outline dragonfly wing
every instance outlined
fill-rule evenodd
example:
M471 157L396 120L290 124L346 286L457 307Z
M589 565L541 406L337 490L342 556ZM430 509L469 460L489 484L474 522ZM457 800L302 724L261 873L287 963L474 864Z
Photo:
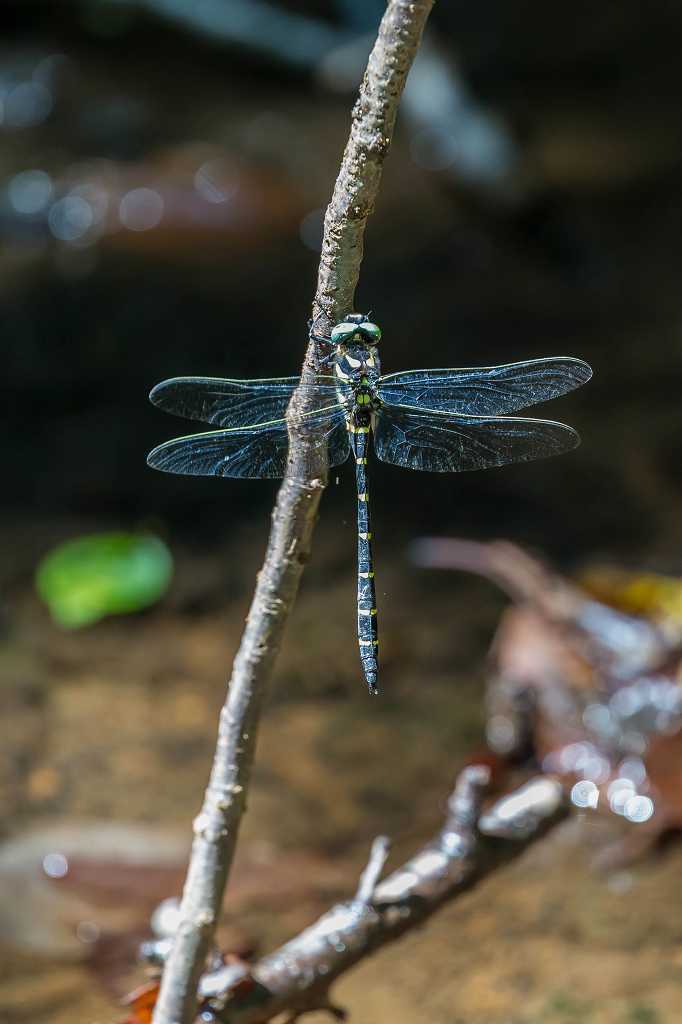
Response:
M589 364L569 356L537 359L491 367L456 369L431 369L404 371L382 377L378 384L380 398L388 404L402 404L439 411L475 415L503 415L557 397L586 383L592 375Z
M278 478L284 475L288 459L289 438L286 419L280 419L275 421L243 428L213 431L174 439L159 445L148 455L147 462L151 467L167 472L180 474L245 478ZM343 407L337 406L311 413L306 416L317 442L328 447L329 466L338 465L349 456L349 443Z
M162 382L154 387L149 396L152 403L169 413L221 427L233 428L248 427L273 421L284 417L290 398L300 382L298 377L271 378L260 380L240 380L199 377L177 377ZM320 400L320 404L328 406L337 400L337 385L332 376L319 378L319 383L305 384L305 389Z
M456 472L497 467L510 463L528 461L554 455L570 450L579 444L579 435L571 427L559 422L526 418L459 415L437 412L428 412L403 406L383 407L377 418L375 432L375 450L379 459L402 467L433 472Z
M329 467L340 465L346 461L350 453L350 444L344 409L339 405L333 415L329 416L321 424L323 434L328 450L328 463ZM315 417L316 413L311 413L310 417Z

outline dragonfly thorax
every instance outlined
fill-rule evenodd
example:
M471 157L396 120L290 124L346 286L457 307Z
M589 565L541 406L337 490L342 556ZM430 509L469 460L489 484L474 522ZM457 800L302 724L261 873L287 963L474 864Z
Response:
M379 377L379 360L377 347L363 342L354 342L337 345L335 356L335 374L339 383L339 396L347 410L352 409L356 412L364 412L368 413L377 409L381 403L378 395L377 384Z
M365 376L371 384L379 377L380 367L377 345L369 345L363 341L352 341L337 345L334 359L336 376L340 379L354 384L358 383Z

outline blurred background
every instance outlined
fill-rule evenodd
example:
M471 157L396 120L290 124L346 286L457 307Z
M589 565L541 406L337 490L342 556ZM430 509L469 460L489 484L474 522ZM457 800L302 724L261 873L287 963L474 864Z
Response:
M0 1004L4 1021L82 1024L118 1020L117 999L139 979L134 951L157 901L179 891L190 827L207 776L224 687L264 550L276 483L170 477L147 469L144 456L156 444L189 428L148 405L149 388L174 374L255 377L297 373L304 350L324 213L345 144L353 99L384 4L368 0L90 0L56 3L5 0L0 13L0 320L5 471L1 511ZM578 355L594 366L594 382L539 412L575 425L584 444L560 459L456 477L411 473L373 461L371 475L382 646L382 697L367 699L354 640L355 502L353 473L333 470L303 587L276 670L260 740L253 792L221 937L224 948L264 951L291 936L354 885L372 835L391 832L399 859L436 828L455 771L483 741L485 656L505 601L491 585L471 576L430 573L410 563L408 544L424 534L511 539L541 554L567 573L595 560L677 576L682 569L680 388L682 228L682 11L665 1L481 3L438 3L407 89L375 214L370 221L356 306L383 326L383 371L420 366L484 365L546 355ZM644 1024L676 1020L681 984L679 854L673 846L633 869L596 877L574 851L555 848L538 864L524 862L440 915L429 929L377 957L344 980L337 993L356 1021L597 1022ZM51 616L33 585L40 561L62 542L109 531L156 535L166 546L146 610L68 630Z

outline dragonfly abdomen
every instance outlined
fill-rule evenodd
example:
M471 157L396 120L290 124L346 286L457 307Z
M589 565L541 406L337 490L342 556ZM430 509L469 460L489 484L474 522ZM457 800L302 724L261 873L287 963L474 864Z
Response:
M358 496L357 521L358 539L358 583L357 594L358 638L362 668L371 694L378 693L377 681L378 675L378 631L374 566L372 548L372 535L369 505L368 476L367 471L370 423L369 414L357 411L349 427L356 465L356 477Z

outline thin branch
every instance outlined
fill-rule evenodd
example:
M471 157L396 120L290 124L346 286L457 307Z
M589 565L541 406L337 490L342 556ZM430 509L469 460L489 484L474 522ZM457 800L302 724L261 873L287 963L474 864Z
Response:
M412 858L375 887L370 901L358 897L334 906L306 930L280 948L252 965L234 964L204 975L200 984L201 1006L226 1024L260 1024L285 1011L291 1020L313 1009L328 1009L338 1017L341 1012L330 1003L329 986L353 965L417 927L442 906L518 856L523 850L546 834L565 814L566 808L560 784L548 777L534 778L494 804L478 822L480 810L490 771L483 766L472 766L461 772L450 800L443 829ZM369 864L379 866L384 847L375 843Z
M291 11L267 0L206 0L191 5L185 0L138 0L138 4L158 17L177 24L192 33L239 52L248 51L268 62L276 61L296 71L313 71L320 85L336 92L354 92L365 67L383 5L382 0L354 0L339 7L339 24ZM406 89L402 109L412 131L412 144L418 163L447 177L459 188L465 186L498 203L508 204L524 200L531 184L523 166L519 147L502 117L486 109L478 100L450 55L430 37L425 40Z
M154 1024L191 1024L196 1014L196 989L212 941L235 848L239 823L244 811L259 718L266 687L309 552L320 498L327 479L326 449L300 419L307 405L302 390L294 395L289 412L291 442L288 468L274 508L270 538L220 718L218 737L211 775L201 810L194 823L194 841L180 909L180 924L166 964L153 1019ZM319 317L319 330L326 331L352 309L363 251L364 229L378 193L384 159L393 133L399 100L434 0L389 0L353 113L350 135L325 221L324 237L313 314ZM302 380L314 379L319 354L312 340L305 355Z
M389 853L390 842L387 836L379 836L373 842L368 863L360 879L355 899L366 904L371 902L375 889Z
M331 328L340 313L351 311L362 256L365 227L378 193L384 159L392 137L400 98L434 0L390 0L379 27L378 38L370 54L359 97L354 108L352 127L331 201L326 213L317 289L313 312L321 317L320 330Z

